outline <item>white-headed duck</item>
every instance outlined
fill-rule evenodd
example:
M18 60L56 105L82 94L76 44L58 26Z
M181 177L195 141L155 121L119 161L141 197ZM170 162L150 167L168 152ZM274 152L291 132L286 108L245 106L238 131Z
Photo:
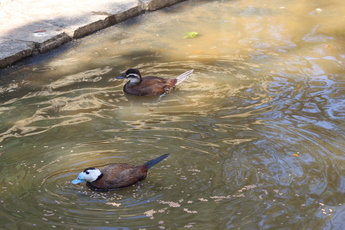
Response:
M174 87L190 77L194 70L190 70L182 74L175 78L168 79L164 79L160 77L150 76L142 77L139 70L135 69L129 69L120 76L116 77L118 79L128 79L129 81L124 85L123 90L126 94L130 95L139 96L162 95L170 92Z
M132 185L138 183L146 178L148 169L149 169L169 156L169 153L149 161L142 165L136 166L124 163L117 163L111 164L100 169L95 168L91 167L86 169L78 175L77 179L72 181L73 184L78 184L87 181L86 185L91 189L95 191L103 191L101 192L127 187Z

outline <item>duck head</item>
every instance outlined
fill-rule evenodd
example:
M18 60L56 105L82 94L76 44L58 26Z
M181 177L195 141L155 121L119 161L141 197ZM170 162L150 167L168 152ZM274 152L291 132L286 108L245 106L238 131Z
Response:
M89 183L96 181L101 178L102 178L103 174L102 173L99 169L95 168L88 168L86 169L78 175L77 179L74 180L70 183L74 184L78 184L86 181L87 182L91 182Z
M132 85L136 85L140 83L142 79L141 75L139 71L140 70L134 69L128 69L126 72L121 75L115 78L118 79L127 79L129 80L129 84Z

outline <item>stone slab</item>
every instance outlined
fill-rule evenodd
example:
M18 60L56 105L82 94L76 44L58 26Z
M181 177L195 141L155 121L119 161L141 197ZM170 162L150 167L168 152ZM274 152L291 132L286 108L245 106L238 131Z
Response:
M17 0L10 3L11 11L19 13L25 12L25 17L31 19L34 23L38 21L60 28L62 30L72 38L79 38L86 35L111 25L117 23L117 21L107 19L110 17L114 17L118 14L126 14L126 18L134 17L141 13L142 9L138 5L137 0L112 0L114 1L106 0L78 0L74 1L66 0L55 1L47 0ZM25 26L29 26L32 24L28 24Z
M22 41L17 41L4 39L0 39L0 51L1 49L0 56L0 68L3 68L16 62L31 55L34 51L34 43L30 43Z
M10 12L2 11L0 14L0 38L9 40L18 41L23 41L36 44L34 45L39 53L44 53L55 48L68 41L72 39L60 28L46 23L41 21L33 20L29 20L28 24L28 18L17 12ZM3 50L0 51L3 52Z
M152 11L186 0L85 0L62 0L58 1L48 0L2 0L0 3L0 68L12 64L21 59L36 53L44 53L57 47L73 39L78 39L94 32L139 15L147 11Z

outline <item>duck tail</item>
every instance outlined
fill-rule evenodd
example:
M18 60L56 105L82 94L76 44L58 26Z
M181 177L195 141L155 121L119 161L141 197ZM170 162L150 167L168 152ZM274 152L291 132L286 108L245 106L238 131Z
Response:
M171 154L169 153L167 154L165 154L161 156L149 161L144 164L144 165L148 167L147 169L149 169L166 158Z
M190 70L186 72L185 72L177 77L176 80L177 78L177 83L174 85L177 85L181 83L185 80L189 78L193 72L195 70L191 69L193 70Z

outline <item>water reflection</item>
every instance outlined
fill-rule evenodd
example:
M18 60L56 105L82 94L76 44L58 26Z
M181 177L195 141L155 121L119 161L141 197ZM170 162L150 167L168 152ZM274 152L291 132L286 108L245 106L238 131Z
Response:
M40 64L28 66L2 77L0 92L0 142L0 195L0 229L36 228L81 229L98 228L121 229L182 229L187 228L210 229L342 229L344 212L344 112L344 62L342 2L335 0L326 4L320 1L278 1L273 3L265 1L189 1L166 10L142 16L140 24L128 22L82 40L72 49ZM139 163L167 152L173 153L168 160L152 170L140 189L136 186L110 193L95 193L83 185L76 186L69 183L81 170L91 166L100 167L113 162ZM123 82L113 78L129 68L139 68L144 75L155 75L168 78L190 69L195 69L193 76L165 97L132 99L122 93ZM196 39L182 39L186 31L198 31L199 35Z

